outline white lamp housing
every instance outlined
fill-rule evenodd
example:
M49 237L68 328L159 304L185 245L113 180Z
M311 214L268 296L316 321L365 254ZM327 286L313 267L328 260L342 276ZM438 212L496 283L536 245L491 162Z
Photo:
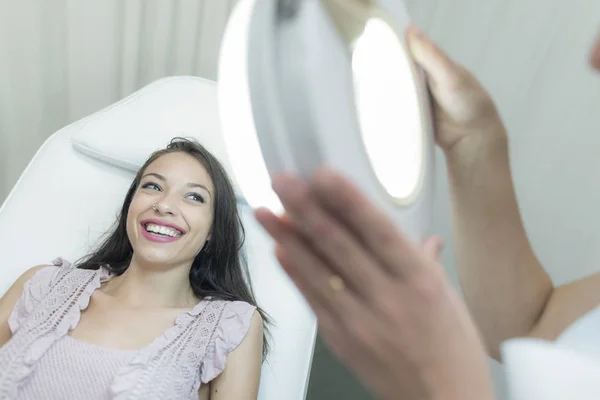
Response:
M266 206L277 212L283 210L270 185L270 177L278 172L291 172L308 179L318 167L329 166L341 172L356 184L396 221L400 229L416 241L424 237L430 224L433 195L434 146L429 101L424 75L410 59L404 35L410 21L401 0L241 0L230 18L224 38L219 67L219 105L225 138L236 179L251 207Z

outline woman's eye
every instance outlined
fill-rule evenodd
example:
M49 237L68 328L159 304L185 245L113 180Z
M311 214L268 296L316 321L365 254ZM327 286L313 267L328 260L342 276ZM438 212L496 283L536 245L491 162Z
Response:
M147 189L160 191L161 189L157 184L151 183L147 183L142 186L142 189Z
M186 197L194 201L200 202L201 203L205 203L205 199L201 195L194 193L190 194Z

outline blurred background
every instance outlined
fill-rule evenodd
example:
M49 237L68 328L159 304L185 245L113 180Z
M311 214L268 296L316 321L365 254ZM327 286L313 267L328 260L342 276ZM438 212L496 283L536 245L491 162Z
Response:
M592 0L406 0L412 18L453 57L473 71L493 95L505 120L511 139L511 159L517 192L527 229L536 251L558 285L599 270L600 264L599 184L600 154L600 76L595 77L587 65L588 50L600 27L600 2ZM220 42L227 18L237 0L0 0L0 203L4 199L35 152L48 136L66 125L113 103L158 78L173 75L194 75L215 79ZM368 399L372 398L336 360L319 340L316 348L308 399ZM443 160L439 154L434 232L445 236L448 244L442 258L454 282L447 182ZM501 367L492 362L500 400L505 399Z

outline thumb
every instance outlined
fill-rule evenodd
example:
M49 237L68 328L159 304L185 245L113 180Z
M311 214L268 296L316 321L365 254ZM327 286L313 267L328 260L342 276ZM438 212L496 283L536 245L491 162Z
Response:
M450 59L444 51L419 28L413 22L407 30L407 42L411 53L416 63L424 69L428 76L431 85L434 87L442 83L451 84L460 77L460 68L454 61Z
M426 239L421 245L421 247L424 251L426 256L436 261L439 261L439 257L443 248L444 244L443 238L440 236L433 236Z

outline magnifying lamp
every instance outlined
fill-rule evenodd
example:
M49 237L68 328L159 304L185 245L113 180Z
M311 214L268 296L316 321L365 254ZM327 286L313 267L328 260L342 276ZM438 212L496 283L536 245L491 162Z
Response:
M219 63L218 95L223 134L237 183L252 207L266 206L275 212L282 212L282 207L271 187L271 176L280 172L294 173L308 179L318 167L329 166L341 172L356 184L381 208L390 215L409 237L419 240L425 235L430 223L433 192L433 148L432 121L424 75L410 58L404 36L410 20L401 0L240 0L230 17L223 40Z

